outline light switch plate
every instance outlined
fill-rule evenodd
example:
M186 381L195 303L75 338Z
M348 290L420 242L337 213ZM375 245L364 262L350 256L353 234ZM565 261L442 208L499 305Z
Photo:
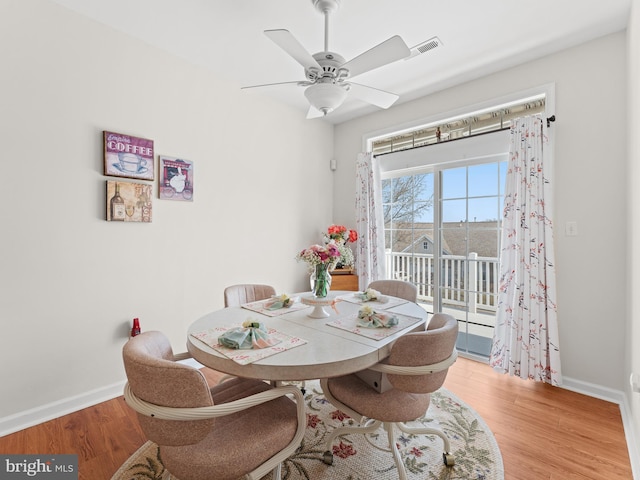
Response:
M577 222L575 221L567 221L565 227L565 232L566 236L577 236L578 234L578 229Z

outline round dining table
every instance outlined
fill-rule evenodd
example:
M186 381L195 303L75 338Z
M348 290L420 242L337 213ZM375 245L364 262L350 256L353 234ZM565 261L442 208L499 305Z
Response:
M258 302L236 307L229 307L206 314L191 324L188 330L187 348L193 358L203 365L230 375L273 381L298 381L346 375L366 369L387 357L395 340L406 333L425 330L429 314L419 304L392 297L385 297L386 302L367 302L373 309L400 318L399 324L386 330L361 329L355 328L353 323L363 305L355 292L338 291L330 293L326 301L325 311L328 315L321 318L310 317L316 312L310 292L289 295L297 300L292 308L279 311L267 312L263 309L249 309ZM247 320L261 322L266 328L302 341L295 346L249 363L242 364L222 353L219 345L208 344L195 336L223 330L229 328L238 328ZM379 338L371 338L374 333Z

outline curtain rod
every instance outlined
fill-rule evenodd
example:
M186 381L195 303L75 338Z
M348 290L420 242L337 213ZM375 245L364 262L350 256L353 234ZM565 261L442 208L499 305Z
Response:
M509 130L511 127L506 127L498 129L473 135L473 137L483 135L485 135L502 131ZM547 126L549 129L552 122L556 122L556 117L555 114L546 118ZM407 149L410 150L416 148L423 148L440 143L434 143L436 144L430 143L432 144L426 144L415 147L409 148ZM453 141L459 140L463 140L472 137L461 137L444 141L447 143ZM387 152L375 154L374 157L382 156L396 152L392 151L391 152Z

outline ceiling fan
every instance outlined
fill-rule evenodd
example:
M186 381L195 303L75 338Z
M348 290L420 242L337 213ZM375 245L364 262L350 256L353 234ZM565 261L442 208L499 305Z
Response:
M288 84L293 84L305 88L304 94L310 104L307 119L326 115L341 106L349 95L381 108L388 108L400 97L395 94L352 82L353 77L410 56L411 52L403 40L397 35L390 38L348 61L337 53L329 51L328 40L330 14L338 9L342 0L311 0L315 8L323 14L325 19L324 51L311 55L307 51L289 31L284 29L267 30L263 33L267 36L304 67L305 80L250 86L242 88L252 88Z

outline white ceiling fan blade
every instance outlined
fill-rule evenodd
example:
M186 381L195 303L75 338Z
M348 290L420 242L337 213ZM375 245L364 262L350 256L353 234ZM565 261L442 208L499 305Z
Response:
M349 79L361 74L407 57L411 54L410 50L402 38L396 35L345 63L341 67L349 70Z
M399 95L388 92L370 87L351 82L349 82L350 88L349 95L384 109L388 108L399 99Z
M241 89L247 89L265 87L283 85L292 84L303 85L306 83L303 81L291 81L287 82L280 82L276 83L264 84L248 86L241 87Z
M264 31L265 35L267 36L306 69L312 67L322 70L322 67L317 62L289 31L285 29L279 29L275 30L268 30Z

